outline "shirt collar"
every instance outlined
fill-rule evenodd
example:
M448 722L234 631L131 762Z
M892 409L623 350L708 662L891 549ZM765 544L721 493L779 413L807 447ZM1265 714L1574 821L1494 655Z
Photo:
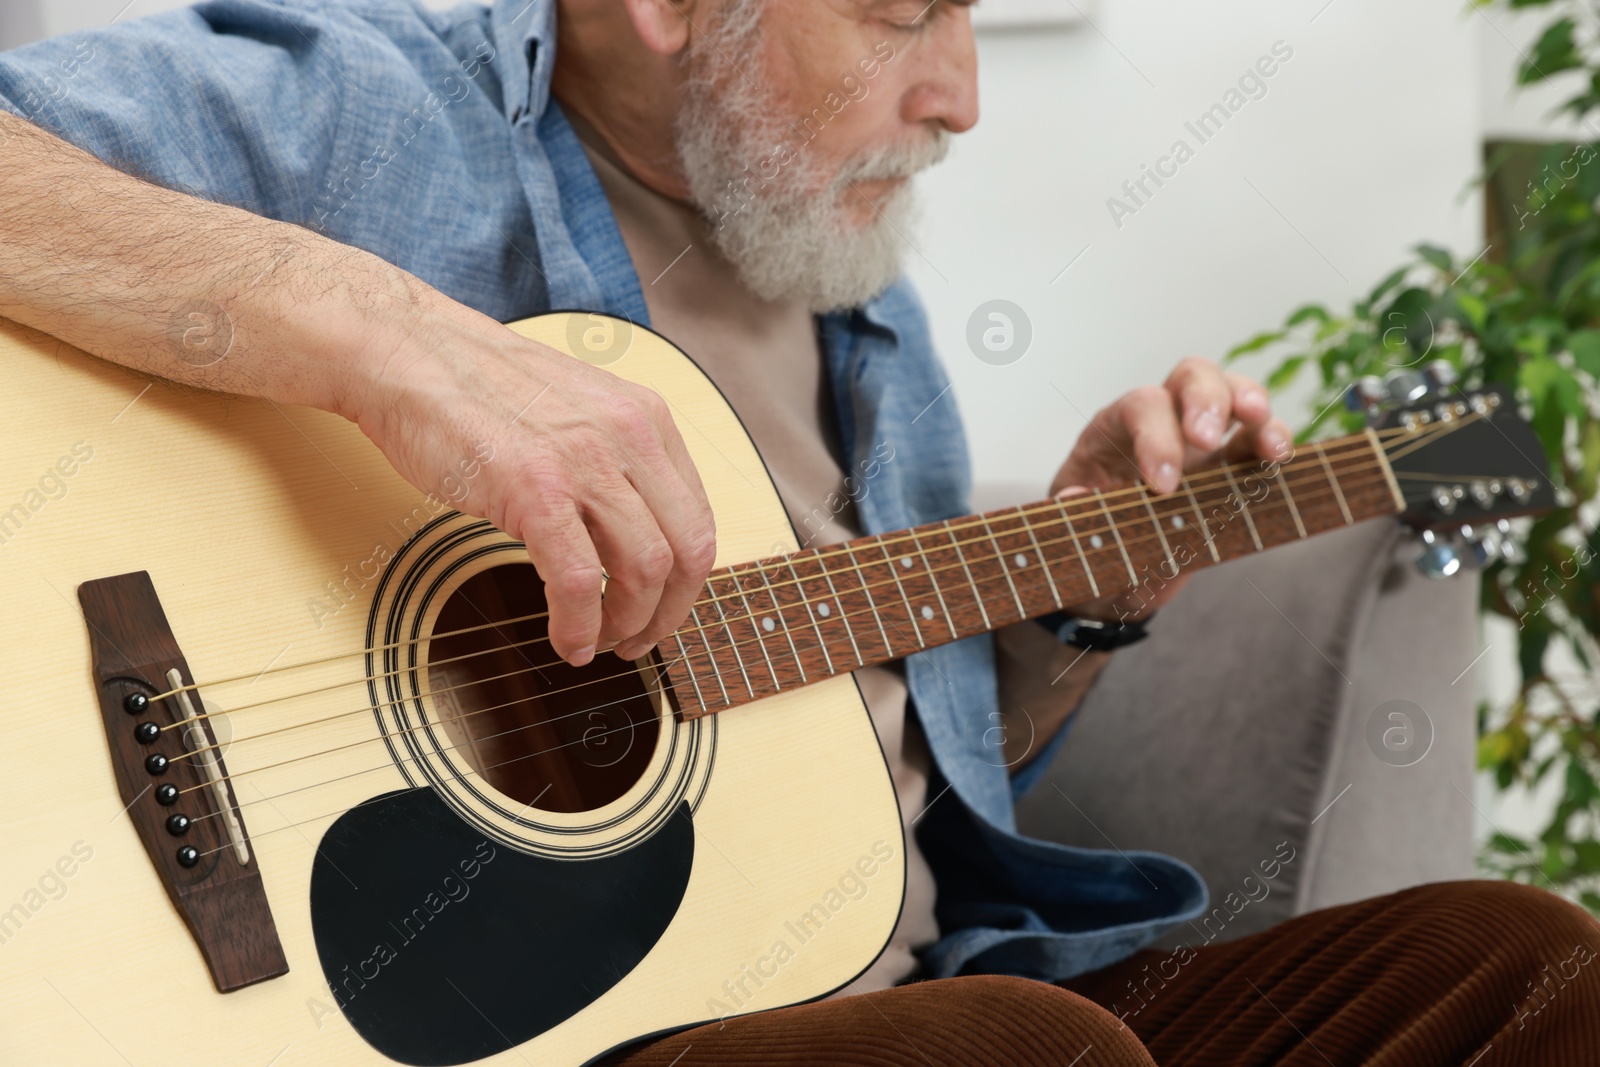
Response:
M503 87L507 114L514 125L528 120L539 121L547 107L555 54L555 32L556 0L494 0L491 20L496 46L494 65Z

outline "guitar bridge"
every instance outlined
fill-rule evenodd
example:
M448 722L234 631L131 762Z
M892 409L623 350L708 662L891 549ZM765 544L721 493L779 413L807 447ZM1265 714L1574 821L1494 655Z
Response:
M197 943L219 992L227 993L288 972L288 966L220 750L190 673L146 571L84 582L77 591L89 632L94 680L121 798L169 895Z

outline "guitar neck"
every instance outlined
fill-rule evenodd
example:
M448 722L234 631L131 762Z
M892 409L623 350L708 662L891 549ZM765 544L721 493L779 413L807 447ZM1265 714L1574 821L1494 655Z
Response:
M1193 473L1171 494L1152 495L1142 486L987 512L720 569L713 572L687 623L662 645L665 669L686 720L710 714L845 672L868 667L1067 607L1119 594L1145 598L1184 571L1254 553L1374 517L1398 514L1405 505L1380 442L1370 432L1306 446L1284 463L1253 462Z

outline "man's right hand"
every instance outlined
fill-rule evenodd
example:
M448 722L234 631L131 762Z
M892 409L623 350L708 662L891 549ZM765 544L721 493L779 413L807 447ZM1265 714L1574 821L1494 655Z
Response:
M605 647L634 659L683 623L713 563L716 533L707 498L663 399L650 391L516 334L373 255L293 226L136 180L8 112L0 111L0 205L0 313L110 361L189 386L336 411L357 422L406 480L432 494L463 464L493 453L456 505L524 541L548 592L550 644L566 661L582 665ZM228 326L222 350L187 350L193 308Z
M709 501L666 403L658 394L542 344L531 341L411 279L414 295L393 331L384 330L353 363L338 407L375 442L398 472L417 488L436 493L465 460L491 455L472 479L457 479L451 503L525 542L547 592L551 648L574 666L588 662L597 651L613 647L622 659L638 658L681 625L699 595L715 559L715 527Z

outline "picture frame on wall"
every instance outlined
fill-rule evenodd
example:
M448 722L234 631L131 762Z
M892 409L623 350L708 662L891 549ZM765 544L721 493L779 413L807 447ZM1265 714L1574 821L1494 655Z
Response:
M1043 28L1075 25L1085 21L1094 14L1097 0L984 0L971 8L974 27L980 29Z

